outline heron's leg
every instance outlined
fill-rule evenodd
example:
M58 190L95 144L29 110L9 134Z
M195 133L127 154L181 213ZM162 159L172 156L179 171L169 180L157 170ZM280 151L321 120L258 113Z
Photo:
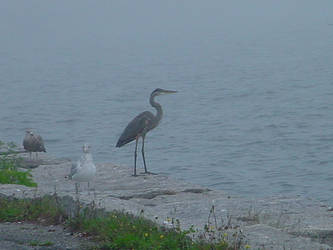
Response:
M32 152L29 152L29 157L31 161L32 158Z
M145 136L142 136L142 155L144 164L145 172L146 173L148 173L146 165L145 156L144 152L144 148Z
M139 136L137 136L136 139L135 151L134 158L134 176L138 176L136 174L136 168L137 154L137 147Z
M142 144L142 154L144 165L146 175L147 174L151 174L155 175L157 174L147 171L147 170L145 158L144 147L145 136L143 136L142 139L143 139Z

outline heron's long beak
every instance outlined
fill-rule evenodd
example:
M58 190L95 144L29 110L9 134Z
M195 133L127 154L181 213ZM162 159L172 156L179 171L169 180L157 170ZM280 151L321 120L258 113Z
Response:
M163 94L169 94L176 93L179 91L167 90L163 90Z

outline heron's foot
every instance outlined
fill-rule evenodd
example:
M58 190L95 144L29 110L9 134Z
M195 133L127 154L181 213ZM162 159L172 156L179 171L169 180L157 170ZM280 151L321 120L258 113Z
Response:
M157 173L149 172L151 171L147 171L141 174L155 175L159 175Z

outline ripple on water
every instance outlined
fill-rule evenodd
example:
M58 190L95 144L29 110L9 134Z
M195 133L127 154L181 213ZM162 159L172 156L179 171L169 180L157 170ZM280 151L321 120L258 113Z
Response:
M51 139L47 137L44 138L46 139L43 139L45 143L54 144L56 144L62 141L60 138L57 138Z
M58 124L72 124L78 121L79 121L79 119L69 118L71 119L56 120L55 123Z
M20 123L26 125L33 124L36 122L32 120L21 120Z

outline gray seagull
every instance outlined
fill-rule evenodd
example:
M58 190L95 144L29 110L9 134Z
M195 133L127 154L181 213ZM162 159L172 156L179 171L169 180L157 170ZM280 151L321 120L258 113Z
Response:
M32 152L35 152L36 154L36 160L38 157L38 152L46 152L46 151L43 140L41 136L32 132L32 130L27 130L23 142L23 146L25 150L29 152L30 158L31 160L31 156Z

